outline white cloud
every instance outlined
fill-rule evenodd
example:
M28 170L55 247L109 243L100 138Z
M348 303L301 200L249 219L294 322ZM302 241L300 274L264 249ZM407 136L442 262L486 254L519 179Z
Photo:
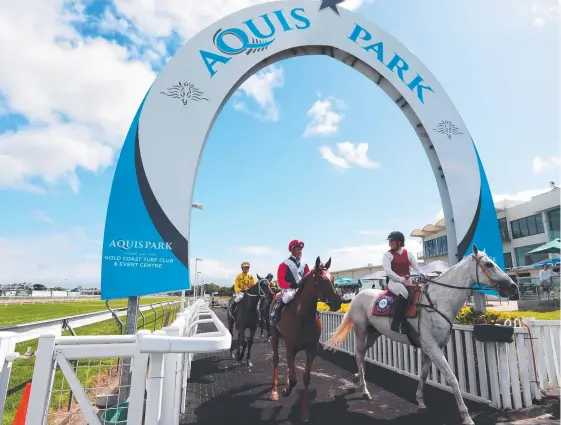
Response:
M244 93L247 97L251 98L258 104L261 109L261 113L253 113L253 115L264 121L279 121L279 106L274 97L274 89L284 86L284 72L282 67L277 67L273 65L264 69L252 76L240 86L239 90ZM236 111L249 112L249 110L244 102L234 102L233 106Z
M194 35L202 29L227 15L250 6L266 2L270 0L209 0L198 2L193 1L181 2L174 0L142 1L134 0L115 0L114 4L120 12L142 32L150 34L155 37L163 37L170 36L175 31L182 39L186 39ZM348 0L344 3L339 5L351 10L355 10L364 4L373 2L373 0Z
M559 21L558 1L553 0L543 0L540 2L531 2L531 8L532 26L539 28L545 27L548 23L553 22Z
M364 168L379 168L380 164L369 159L367 154L369 145L363 142L355 144L350 142L337 143L338 154L334 153L331 147L326 146L322 146L319 148L321 157L335 166L342 169L348 169L352 164Z
M80 167L95 172L111 163L115 149L120 146L136 109L155 75L147 64L129 60L126 48L99 38L84 39L71 25L76 22L81 22L85 19L79 6L72 9L63 0L23 2L13 0L0 2L0 57L11 59L0 70L0 90L4 95L10 111L25 115L32 124L17 133L5 134L0 138L0 186L28 190L37 190L36 177L50 185L62 179L67 181L75 192L79 189L75 170Z
M265 246L241 246L236 248L238 252L250 255L279 255L279 254L278 250Z
M561 167L561 157L557 157L553 156L545 157L535 156L532 163L533 171L536 174L542 173Z
M241 262L225 261L214 259L210 259L204 258L198 265L197 271L202 273L199 278L199 283L214 283L223 286L230 286L234 284L235 277L241 272ZM279 261L277 260L263 260L259 261L250 261L251 266L250 273L257 279L257 275L263 277L269 272L273 273L275 280ZM194 274L195 266L195 260L191 260L192 281L194 284L195 278Z
M3 272L0 276L0 284L4 284L25 281L44 284L48 286L60 286L73 288L78 285L93 285L99 287L101 259L101 240L89 238L83 229L78 226L65 232L53 232L30 236L10 237L0 237L0 268Z
M310 119L303 134L303 137L319 136L327 136L337 133L341 122L344 116L341 112L345 107L344 101L330 97L329 97L323 100L317 100L307 112L307 114Z
M381 265L383 255L388 249L387 243L375 245L361 245L338 248L330 250L330 255L332 259L331 271L343 270L358 267L365 267L369 264L377 265ZM422 246L420 241L411 239L406 239L405 245L406 249L416 255L417 253L422 252Z
M347 0L337 6L345 8L351 10L355 10L362 6L363 4L368 3L372 3L376 0Z
M45 211L41 210L35 210L31 212L31 215L37 220L46 223L50 225L54 225L55 223L54 221Z
M535 189L527 190L509 194L492 194L494 203L496 207L507 207L512 206L516 204L528 201L533 197L551 190L550 188L544 188L540 189Z
M1 114L20 113L30 121L31 127L17 130L22 134L18 140L33 139L21 147L14 147L13 140L17 135L5 136L0 143L0 187L24 190L41 190L39 182L50 184L64 180L76 191L79 186L76 170L81 167L94 172L101 170L114 159L114 152L120 148L131 121L146 91L156 76L151 66L165 64L169 58L167 42L184 42L205 27L230 13L268 0L210 0L199 2L117 0L104 8L100 16L85 16L85 1L51 0L4 0L0 4L0 57L6 59L0 69ZM278 120L279 108L272 94L273 89L282 85L282 70L273 68L246 82L242 91L254 99L262 109L260 119ZM75 24L93 26L102 34L121 35L129 44L123 46L90 33L86 38L74 28ZM40 154L52 153L56 144L63 159L48 166L35 161ZM348 0L344 7L353 9L363 4L362 0ZM94 159L84 160L84 154L87 150ZM57 140L62 128L63 138ZM37 142L46 139L45 146Z
M438 221L444 218L444 213L442 208L441 208L435 217L436 219L436 221Z
M16 133L5 133L0 136L0 188L14 188L41 191L41 187L31 183L34 178L38 177L51 186L61 180L67 181L73 192L78 192L78 178L76 174L76 167L93 172L101 171L113 161L114 148L101 142L99 134L93 129L85 125L70 123L64 125L56 122L46 126L31 126Z

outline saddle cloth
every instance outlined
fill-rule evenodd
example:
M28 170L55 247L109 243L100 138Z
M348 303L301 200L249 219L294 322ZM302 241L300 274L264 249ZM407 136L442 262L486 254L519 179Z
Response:
M394 302L396 297L391 291L387 290L379 294L375 300L371 315L378 316L386 316L393 317ZM420 284L405 284L408 292L408 302L405 317L408 318L413 318L417 316L418 312L418 306L417 304L424 285Z

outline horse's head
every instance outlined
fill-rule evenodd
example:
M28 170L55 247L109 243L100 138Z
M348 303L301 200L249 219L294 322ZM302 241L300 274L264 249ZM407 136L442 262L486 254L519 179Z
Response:
M319 256L318 256L314 267L310 273L311 276L315 282L315 293L317 298L323 301L328 301L331 311L337 311L341 308L342 301L341 297L335 292L334 285L334 277L328 272L331 264L331 257L325 265L322 264Z
M256 286L258 286L259 290L259 295L261 296L265 296L271 293L270 284L267 278L262 278L257 274L258 281Z
M475 263L475 267L471 267L472 281L478 283L482 286L487 286L498 290L501 297L508 297L515 294L517 291L517 286L513 280L499 267L497 265L485 252L480 252L474 243L473 248L473 253L471 256L471 260Z

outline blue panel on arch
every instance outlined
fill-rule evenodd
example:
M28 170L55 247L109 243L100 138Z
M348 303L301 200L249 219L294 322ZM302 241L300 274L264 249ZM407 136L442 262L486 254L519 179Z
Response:
M143 107L144 100L138 110L125 140L120 156L113 181L106 218L102 258L101 281L101 299L105 300L180 290L189 288L189 270L174 254L169 243L165 242L151 220L140 191L135 160L135 152L139 118Z
M499 267L504 270L504 257L502 243L498 221L491 191L480 157L474 143L474 147L477 157L481 183L481 187L479 211L479 216L473 237L465 253L467 255L473 253L473 243L481 250L484 250L488 256L492 258Z

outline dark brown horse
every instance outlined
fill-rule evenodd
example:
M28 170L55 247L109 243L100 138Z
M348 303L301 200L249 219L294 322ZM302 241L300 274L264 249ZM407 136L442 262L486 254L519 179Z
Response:
M328 270L331 264L331 259L323 266L318 256L314 267L302 280L293 300L281 311L279 320L275 326L271 326L271 341L273 352L273 365L274 369L272 390L270 400L278 400L278 370L279 356L278 352L279 338L284 338L288 365L287 386L282 393L284 397L289 397L297 383L295 365L295 355L302 350L306 350L306 366L303 375L304 389L301 394L302 422L308 422L310 417L309 408L309 397L308 393L311 369L316 355L322 327L317 312L317 300L328 300L331 310L338 311L343 301L335 292L332 277Z

